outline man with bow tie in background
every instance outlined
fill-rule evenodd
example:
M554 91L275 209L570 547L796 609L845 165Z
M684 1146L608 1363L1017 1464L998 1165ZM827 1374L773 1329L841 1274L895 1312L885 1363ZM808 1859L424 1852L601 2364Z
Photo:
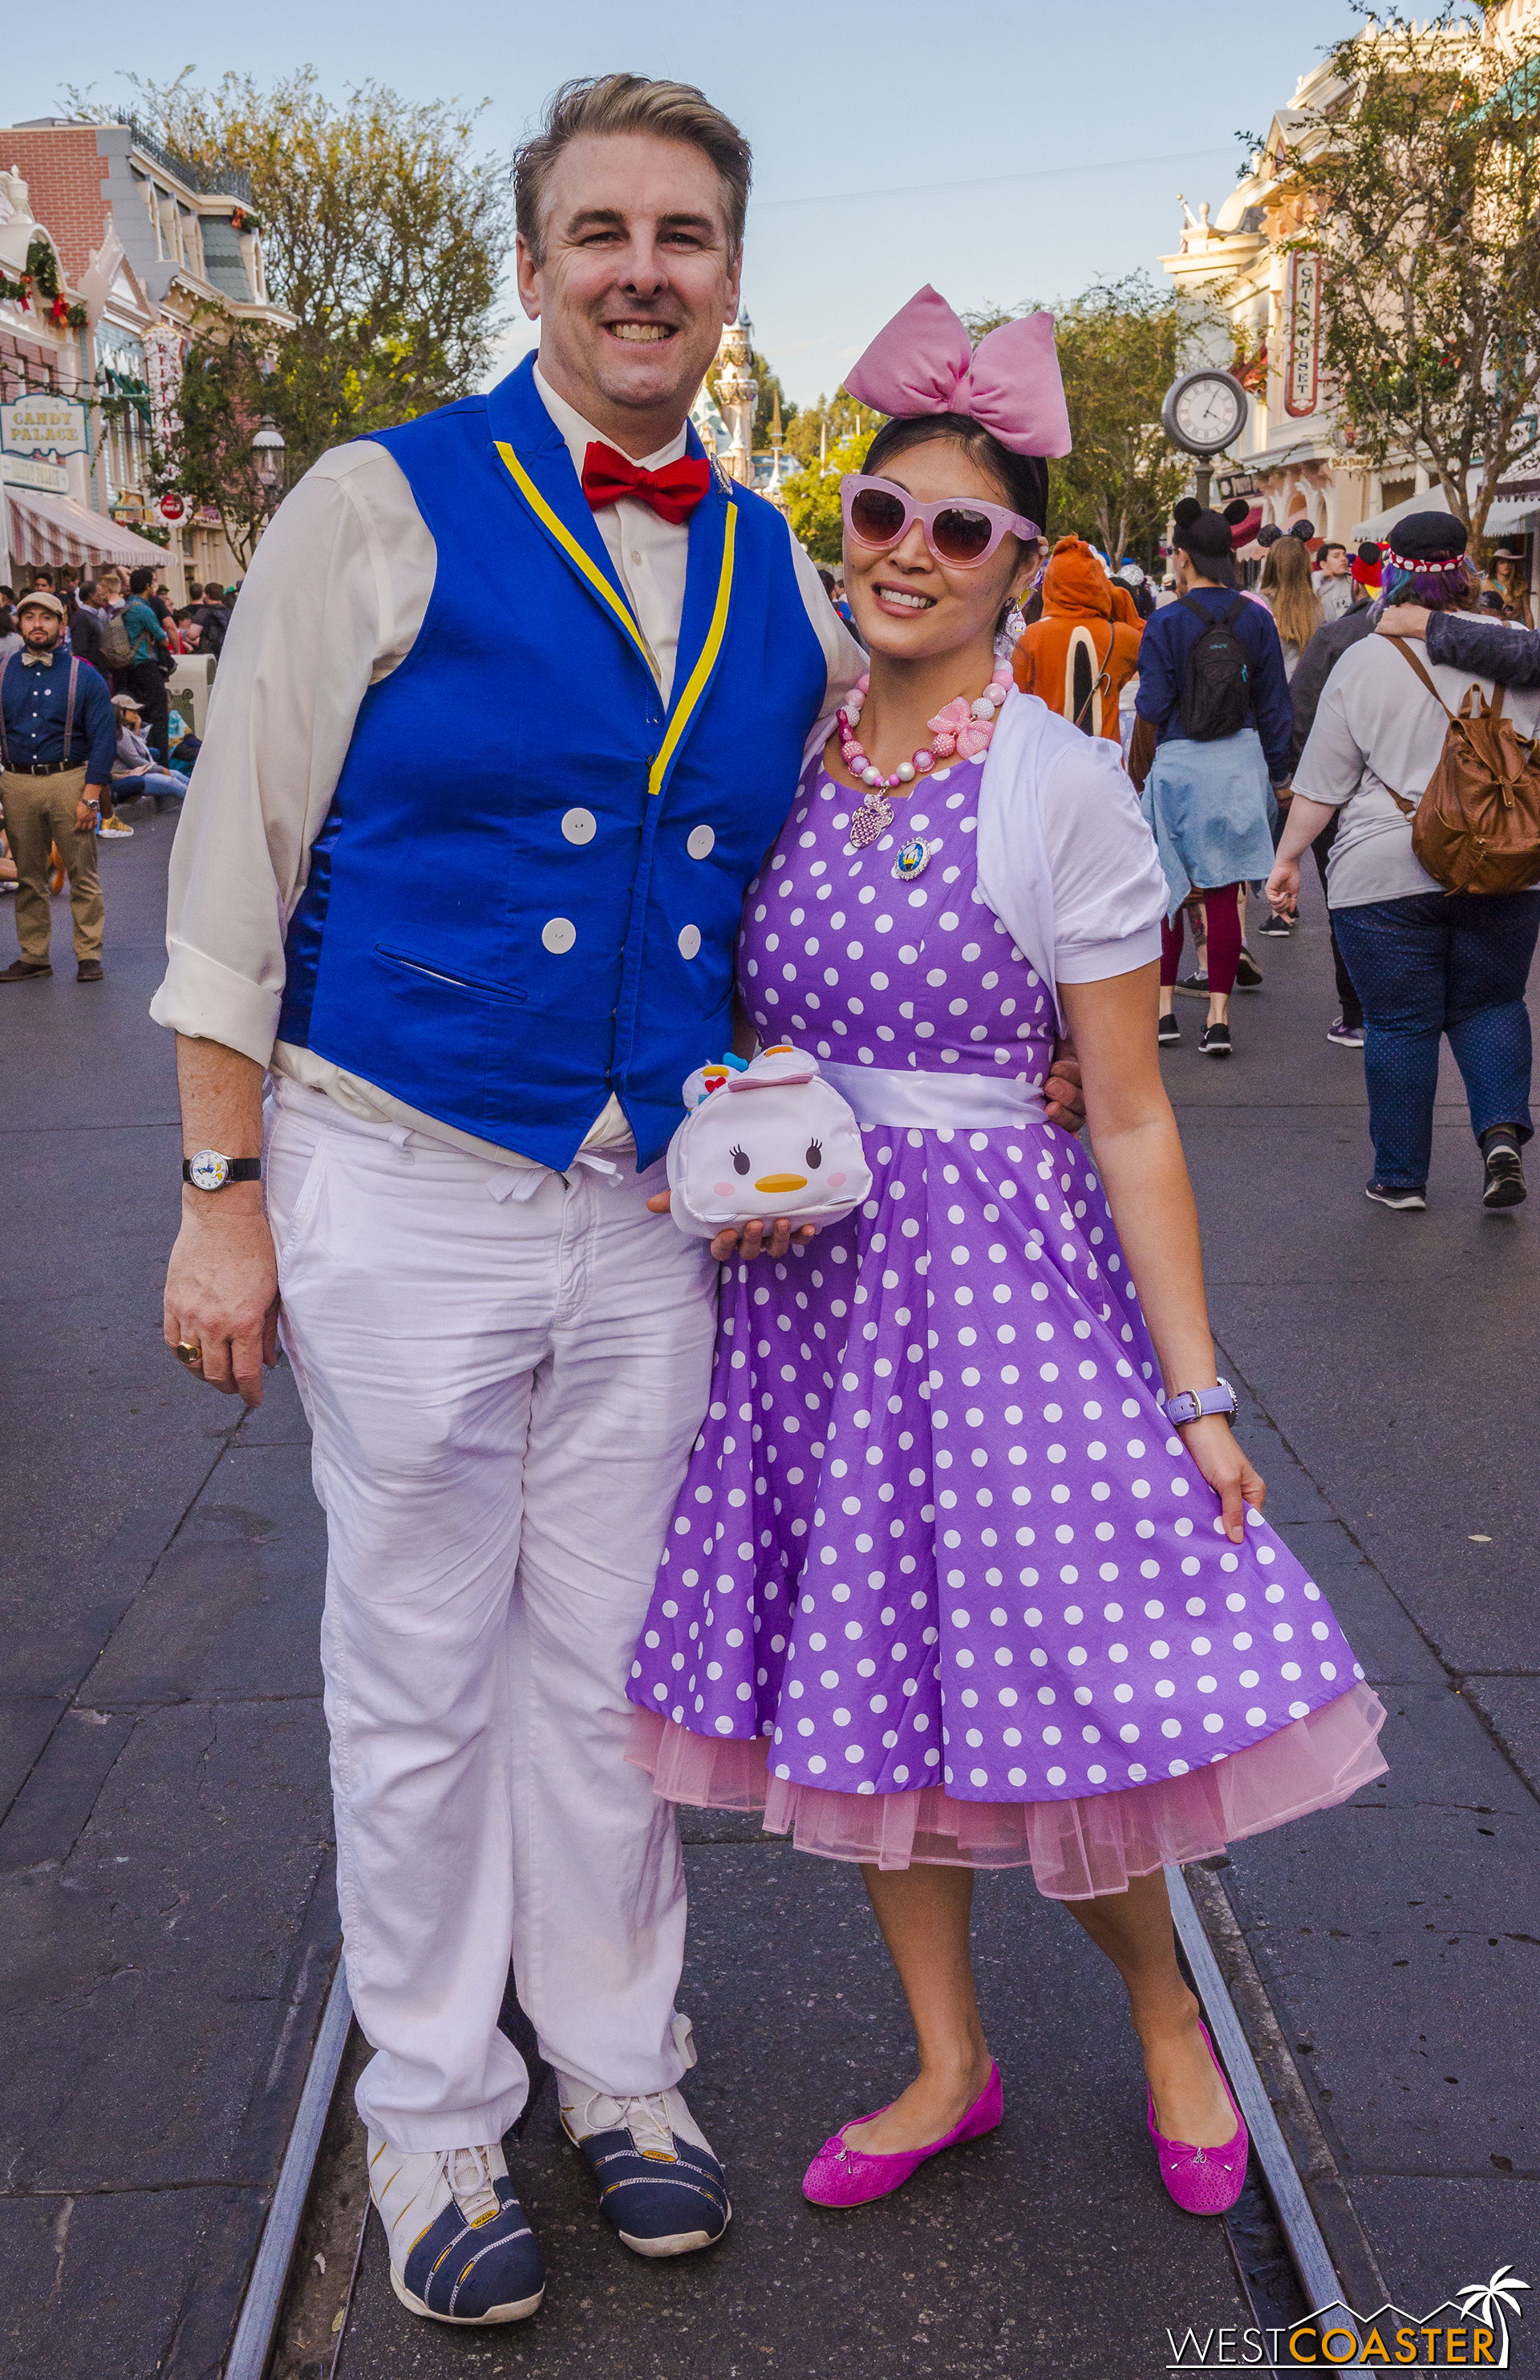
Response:
M357 2093L397 2294L420 2315L502 2323L535 2312L545 2277L499 2145L527 2099L527 2068L496 2022L509 1961L609 2219L631 2250L663 2257L709 2245L729 2219L724 2175L677 2087L695 2053L675 2003L685 1900L674 1817L627 1754L626 1678L673 1503L706 1401L717 1275L709 1249L649 1211L688 1072L729 1045L733 954L744 890L786 817L807 735L864 665L780 514L709 465L686 415L736 304L750 153L739 132L691 88L617 75L564 88L518 159L518 285L540 347L492 392L323 456L281 507L248 576L172 859L166 975L152 1013L176 1032L188 1168L166 1294L166 1341L196 1377L256 1403L280 1325L311 1421L330 1551L322 1638L347 1980L374 2057ZM261 1088L274 1084L265 1154Z
M51 976L50 858L55 843L68 875L78 981L101 981L104 907L98 877L95 833L103 786L110 783L117 728L106 686L97 672L60 650L66 628L66 607L45 588L24 595L16 613L22 646L0 665L0 780L7 835L18 873L16 911L19 955L0 972L0 982L13 983Z

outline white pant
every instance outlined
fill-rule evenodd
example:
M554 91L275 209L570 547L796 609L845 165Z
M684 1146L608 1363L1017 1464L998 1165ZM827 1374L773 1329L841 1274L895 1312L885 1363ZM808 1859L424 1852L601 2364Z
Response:
M495 2025L510 1957L543 2054L564 2074L608 2093L666 2089L684 2070L670 2022L683 1953L685 1894L674 1817L624 1755L631 1713L624 1690L670 1515L707 1400L717 1276L704 1245L644 1209L664 1167L612 1184L587 1169L531 1178L415 1134L350 1119L321 1095L283 1083L271 1118L267 1199L279 1255L284 1338L314 1432L314 1480L328 1518L329 1559L322 1644L347 1979L362 2029L378 2052L358 2086L358 2112L396 2148L409 2152L496 2141L522 2110L527 2086L522 2059Z

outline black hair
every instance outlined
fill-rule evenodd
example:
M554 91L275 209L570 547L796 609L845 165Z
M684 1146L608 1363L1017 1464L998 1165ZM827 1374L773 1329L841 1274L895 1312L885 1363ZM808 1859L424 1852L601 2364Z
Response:
M139 595L147 591L152 585L154 574L150 566L139 566L129 574L128 589L130 595Z
M944 412L889 419L874 437L863 468L871 476L879 476L885 465L908 451L938 437L960 444L972 462L996 482L1009 508L1037 524L1040 536L1047 537L1049 475L1045 459L1019 454L1002 444L985 426L967 415Z

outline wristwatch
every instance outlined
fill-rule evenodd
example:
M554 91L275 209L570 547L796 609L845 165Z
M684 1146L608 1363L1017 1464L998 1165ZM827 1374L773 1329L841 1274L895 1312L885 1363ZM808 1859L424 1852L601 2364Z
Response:
M1237 1400L1232 1386L1221 1378L1215 1388L1194 1390L1182 1390L1162 1400L1162 1408L1169 1421L1178 1427L1194 1422L1202 1417L1212 1415L1233 1417L1237 1411Z
M234 1183L261 1180L262 1167L261 1159L232 1159L212 1149L204 1149L183 1160L182 1176L184 1182L206 1193L214 1193Z

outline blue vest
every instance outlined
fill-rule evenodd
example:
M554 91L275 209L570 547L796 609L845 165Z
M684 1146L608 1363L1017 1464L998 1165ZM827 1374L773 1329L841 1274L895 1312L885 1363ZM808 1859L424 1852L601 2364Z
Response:
M802 597L784 521L757 495L714 482L690 519L687 580L671 704L665 711L629 606L527 359L496 388L382 435L436 543L437 576L422 628L404 663L366 694L286 941L286 984L278 1033L442 1122L564 1171L612 1092L621 1099L644 1168L656 1159L681 1118L684 1077L728 1043L734 950L745 889L785 821L827 667Z

